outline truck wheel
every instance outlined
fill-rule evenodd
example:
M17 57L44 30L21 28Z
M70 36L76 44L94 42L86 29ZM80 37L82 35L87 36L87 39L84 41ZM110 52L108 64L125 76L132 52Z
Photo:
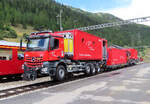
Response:
M63 81L65 79L66 75L66 71L64 66L63 65L59 65L56 70L56 74L54 78L54 80L59 81Z
M101 68L99 66L97 69L97 73L100 73L101 72Z
M91 64L91 73L90 71L91 75L95 75L96 73L96 69L93 64L92 66Z
M91 71L91 65L89 64L87 64L85 68L86 70L85 69L85 74L89 76Z

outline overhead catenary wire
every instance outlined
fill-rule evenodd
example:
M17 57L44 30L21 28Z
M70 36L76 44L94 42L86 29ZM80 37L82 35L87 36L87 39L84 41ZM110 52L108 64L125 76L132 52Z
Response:
M148 17L134 18L135 19L122 20L117 22L107 23L95 25L87 26L86 27L74 28L75 29L82 30L83 31L94 30L101 29L105 28L110 27L118 26L131 24L145 22L150 21L150 16L146 16ZM72 30L74 29L69 29Z

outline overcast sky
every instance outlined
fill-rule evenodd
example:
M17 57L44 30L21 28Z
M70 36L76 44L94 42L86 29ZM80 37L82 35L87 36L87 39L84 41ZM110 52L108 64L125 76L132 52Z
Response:
M150 0L55 0L58 2L62 3L66 5L69 5L73 7L79 8L86 11L92 12L96 13L94 12L101 12L110 13L120 18L125 19L130 19L139 17L150 16ZM150 25L150 21L145 23L146 24Z

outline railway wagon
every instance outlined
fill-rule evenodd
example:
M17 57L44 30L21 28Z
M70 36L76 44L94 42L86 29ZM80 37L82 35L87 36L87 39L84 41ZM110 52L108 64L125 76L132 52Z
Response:
M128 64L131 65L133 65L139 62L140 60L138 57L138 51L136 49L130 48L124 48L123 51L124 49L127 53Z
M20 51L20 44L15 42L10 42L2 40L0 42L0 79L4 78L5 77L10 78L14 77L18 77L19 76L20 78L22 73L23 75L24 71L22 68L22 65L24 62L23 56L24 58L23 52ZM26 48L25 44L23 44L22 50L24 51Z
M112 69L120 67L127 65L127 60L128 62L126 50L120 49L113 47L109 47L108 50L108 55L107 64L107 68L110 69L111 68Z
M14 77L18 77L19 76L20 78L22 73L23 75L24 71L22 68L22 64L24 63L23 56L22 57L20 53L19 55L17 49L12 49L12 55L8 57L10 58L8 59L4 56L0 56L0 68L1 66L0 71L0 78L6 77L9 78Z

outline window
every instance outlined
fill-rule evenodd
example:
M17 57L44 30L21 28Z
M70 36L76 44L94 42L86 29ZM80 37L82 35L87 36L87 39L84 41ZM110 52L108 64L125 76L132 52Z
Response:
M0 50L0 60L11 60L12 59L12 48L11 50L1 49ZM11 59L10 58L11 56Z
M28 41L27 50L47 50L48 48L49 38L41 38L37 39L30 39L30 41Z
M105 47L106 43L107 42L103 41L103 47Z
M82 38L82 44L84 42L84 38Z
M54 41L54 48L52 49L56 49L59 48L59 41L60 40L56 39Z
M23 60L24 59L24 55L22 54L18 54L18 60Z

